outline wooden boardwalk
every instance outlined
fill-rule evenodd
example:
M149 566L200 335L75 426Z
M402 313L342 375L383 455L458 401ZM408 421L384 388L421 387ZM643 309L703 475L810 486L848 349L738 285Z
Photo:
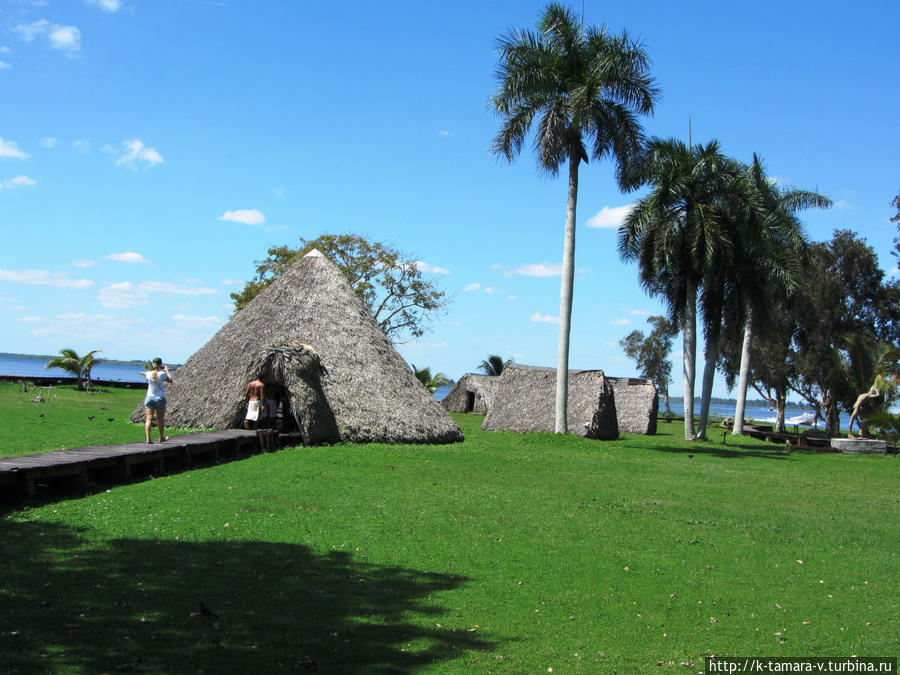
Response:
M34 497L38 486L46 486L51 489L86 489L92 482L119 483L143 476L158 475L188 468L197 463L216 463L249 454L260 448L256 431L232 429L218 432L205 432L174 436L162 443L155 441L151 444L141 442L118 445L101 445L0 459L0 502L8 503Z

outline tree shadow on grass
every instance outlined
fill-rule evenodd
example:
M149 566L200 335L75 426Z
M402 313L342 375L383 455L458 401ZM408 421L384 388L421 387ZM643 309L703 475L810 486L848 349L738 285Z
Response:
M4 673L81 672L209 673L332 672L409 673L431 663L456 659L471 650L489 651L494 645L470 632L438 627L444 610L436 606L433 595L464 585L465 577L368 564L340 551L319 556L303 545L256 542L192 542L122 539L97 544L88 540L85 532L57 524L15 521L0 515L4 573L0 578L0 648ZM201 603L215 616L204 614Z
M769 447L756 445L742 444L738 442L730 442L727 446L709 441L696 441L686 445L659 446L633 445L624 444L623 447L636 450L642 450L689 455L704 455L735 459L746 458L760 458L776 460L787 460L792 458L785 451L783 445L773 445ZM659 437L667 434L658 434Z

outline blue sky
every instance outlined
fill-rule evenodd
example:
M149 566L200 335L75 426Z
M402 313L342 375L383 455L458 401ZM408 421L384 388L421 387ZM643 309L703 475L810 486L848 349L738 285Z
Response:
M453 301L422 339L398 347L408 361L457 378L494 352L533 365L555 365L566 182L539 174L529 149L511 166L487 152L501 121L485 105L496 84L495 38L511 28L533 28L545 3L528 0L456 3L163 0L0 0L0 229L0 351L31 353L100 349L106 358L183 361L206 342L231 316L229 294L249 279L268 248L328 233L354 232L398 247L421 261ZM686 2L602 3L584 0L585 22L627 30L645 43L662 94L655 115L644 122L648 135L687 137L690 118L695 143L718 138L725 152L748 163L757 152L781 184L818 190L835 201L835 208L802 216L811 240L828 240L835 228L854 229L877 250L884 270L896 275L890 201L900 190L896 37L900 8L896 2ZM581 167L571 365L625 377L636 372L617 342L664 307L641 292L635 266L622 264L616 254L616 221L637 195L618 192L610 164ZM675 350L673 395L680 393L680 337ZM714 392L726 393L719 377Z

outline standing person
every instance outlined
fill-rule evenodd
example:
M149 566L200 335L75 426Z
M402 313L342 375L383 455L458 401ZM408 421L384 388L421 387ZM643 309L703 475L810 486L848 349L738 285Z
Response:
M259 420L263 409L265 392L265 385L258 376L254 380L249 383L245 393L248 398L247 409L244 425L244 429L256 429Z
M159 357L152 360L152 370L139 372L148 380L148 389L144 403L146 419L145 424L146 443L151 444L152 413L155 409L157 416L157 423L159 431L159 441L163 442L169 439L164 434L164 421L166 406L166 400L164 388L164 383L173 381L167 365L163 364Z

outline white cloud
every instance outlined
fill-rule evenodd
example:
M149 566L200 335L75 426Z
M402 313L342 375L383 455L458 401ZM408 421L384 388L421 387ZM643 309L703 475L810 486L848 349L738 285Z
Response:
M54 273L44 270L29 270L17 271L0 269L0 280L31 285L43 285L64 288L69 288L82 289L93 285L93 281L85 279L71 279L63 273Z
M443 129L438 132L438 136L439 135L443 137L447 137L454 136L455 132L448 130Z
M28 187L36 185L37 181L28 177L28 176L21 175L10 179L0 181L0 189L10 189L22 187Z
M191 296L216 294L218 292L209 288L175 284L170 282L147 281L149 282L143 282L138 286L138 290L148 293L161 293L173 295L182 295Z
M462 289L463 292L469 292L477 290L481 288L481 284L477 282L474 282L469 284Z
M611 208L606 206L599 212L587 221L586 226L594 228L618 228L633 208L633 204Z
M0 53L6 54L11 53L11 49L7 46L3 46L1 47L0 48Z
M28 323L39 323L44 322L48 319L42 317L30 316L26 316L18 319L19 322Z
M153 148L146 147L142 141L135 139L123 141L124 151L119 151L110 146L104 146L103 150L116 156L115 166L124 166L133 170L136 170L142 167L151 167L164 162L163 157Z
M854 210L854 205L846 200L837 200L833 202L833 204L835 209L840 210Z
M416 261L415 264L418 270L422 272L437 274L450 274L450 271L444 268L438 266L434 266L422 261Z
M95 6L105 12L114 13L120 10L123 6L121 0L85 0L85 4Z
M244 282L240 280L228 279L224 279L220 281L221 285L233 286L237 286L243 284Z
M92 145L90 141L82 139L77 139L71 143L72 148L77 152L84 154L90 154L92 149Z
M53 25L50 30L48 37L51 48L52 48L73 54L81 50L81 37L80 30L74 26Z
M608 325L622 326L629 325L633 323L632 319L623 318L615 319L608 321Z
M108 259L120 262L132 264L141 263L145 263L149 262L140 254L135 252L128 251L120 253L113 253L103 256Z
M114 309L128 309L136 306L149 304L148 294L144 291L135 287L131 282L108 283L98 294L98 300L103 307Z
M887 273L891 277L900 275L900 267L895 267Z
M48 148L46 149L54 148L58 139L51 137L45 137L40 140L39 143L42 148Z
M24 42L31 42L40 36L46 36L50 47L73 55L81 50L81 36L80 31L76 26L55 24L45 19L41 19L29 24L20 24L13 29Z
M277 187L272 189L272 192L274 196L279 197L283 197L286 195L287 191L285 188L281 187Z
M522 276L545 277L557 276L561 274L562 263L549 263L543 262L538 264L530 264L524 265L515 270L513 274Z
M630 308L623 308L627 313L634 316L649 316L653 313L649 310L645 310Z
M214 326L221 322L220 318L216 316L193 316L180 314L176 314L171 317L182 328L188 329L203 328Z
M0 70L7 70L12 69L12 65L6 62L2 61L0 61Z
M81 268L93 267L96 263L95 261L87 259L79 260L72 263L73 266Z
M253 226L265 224L265 216L261 211L254 209L239 209L237 210L228 210L221 216L217 219L225 221L231 221Z
M11 141L5 141L0 137L0 157L6 157L24 159L30 156L18 149L16 143Z
M30 24L19 24L13 29L23 41L30 42L40 35L46 34L51 23L45 19L41 19Z
M544 323L559 323L559 317L545 315L535 312L531 317L531 322Z

